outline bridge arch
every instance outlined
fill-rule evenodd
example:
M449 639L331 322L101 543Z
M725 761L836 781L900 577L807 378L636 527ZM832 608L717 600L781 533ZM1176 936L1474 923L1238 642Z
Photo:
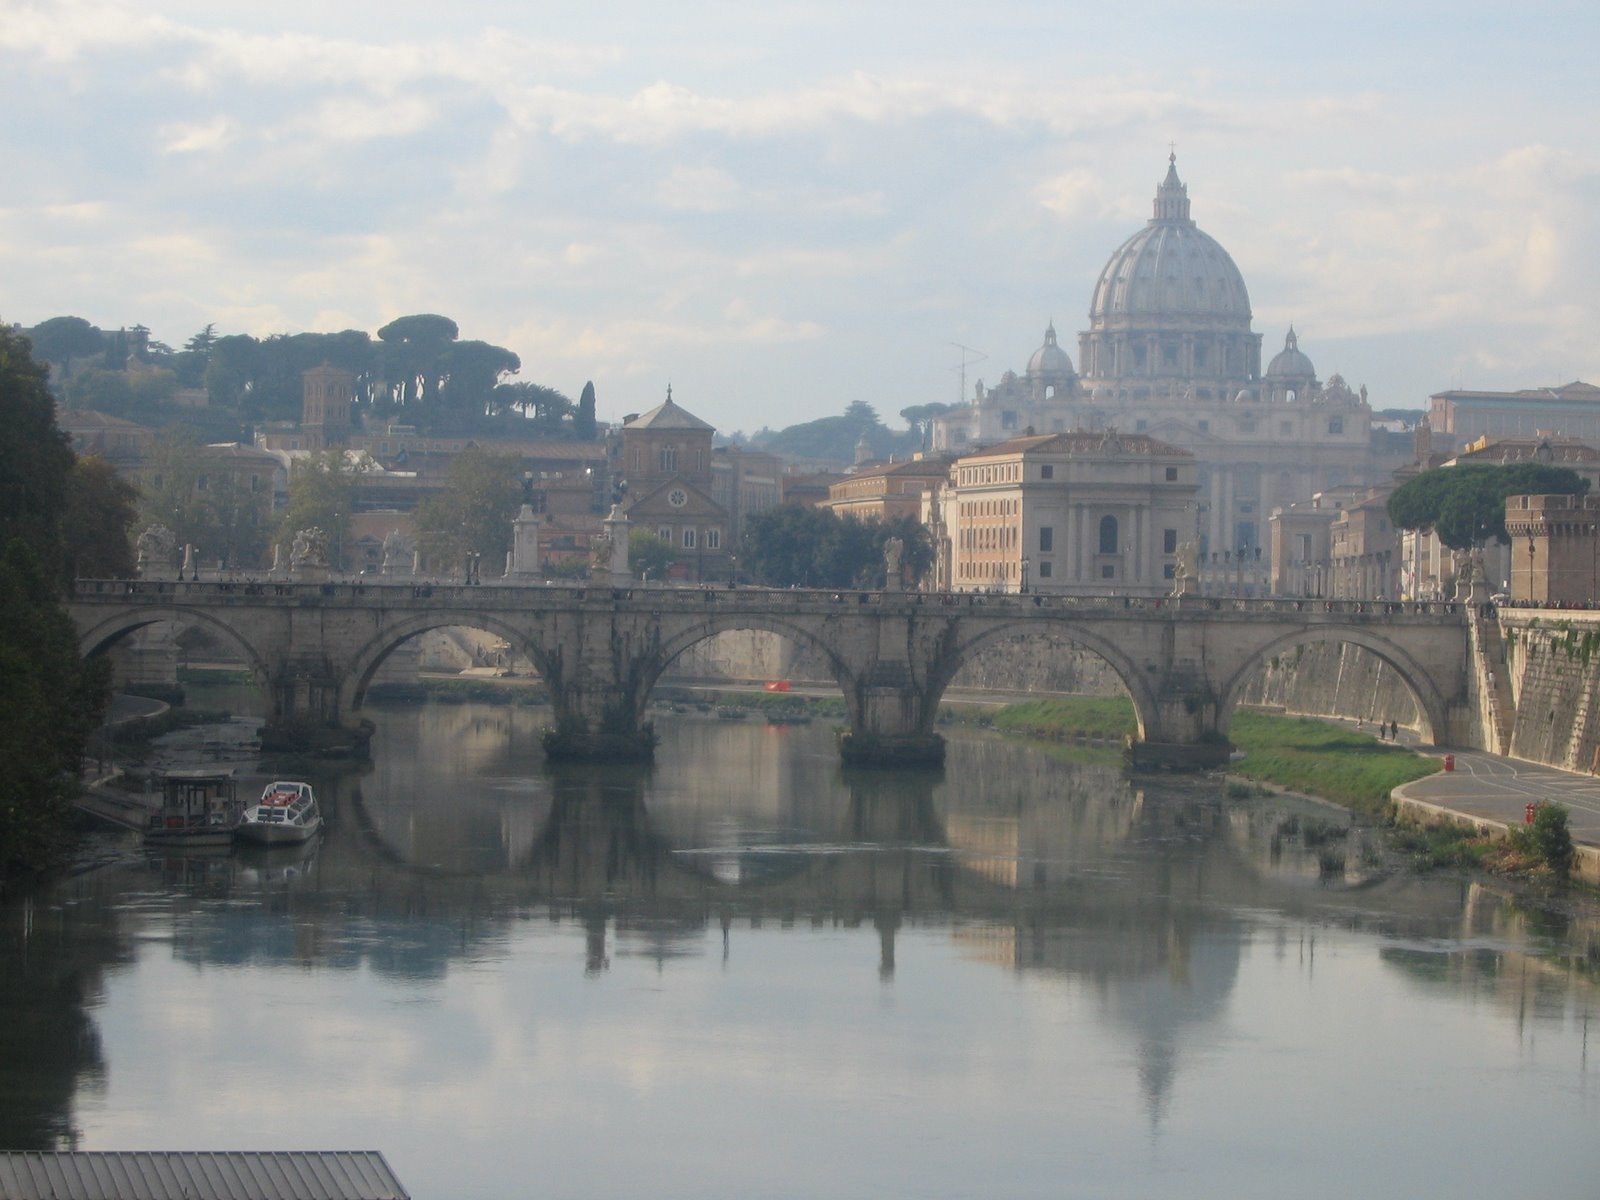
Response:
M542 675L548 676L546 649L535 632L526 626L511 622L491 612L471 610L433 610L403 617L381 629L364 643L350 658L340 682L340 712L353 714L358 710L372 679L385 659L400 645L411 638L438 628L459 627L481 630L501 638L533 662Z
M763 613L734 611L709 613L697 617L664 637L656 650L645 662L636 699L636 716L642 716L650 695L664 673L679 656L694 646L720 634L752 630L771 633L799 643L819 652L827 663L835 681L843 693L848 712L854 722L858 700L854 692L854 676L839 654L827 641L801 623Z
M85 659L109 652L118 642L141 629L164 622L186 627L203 627L240 651L265 706L263 711L273 713L271 674L267 660L257 646L232 623L205 611L185 606L148 605L118 612L96 623L79 635L79 653Z
M1065 616L1040 621L1036 614L1024 618L1002 619L978 629L970 635L960 639L948 653L941 656L926 685L927 701L926 706L927 720L931 723L942 695L962 668L975 653L994 641L1017 635L1031 636L1054 634L1100 657L1112 670L1127 692L1134 708L1138 739L1143 740L1157 727L1157 704L1155 695L1134 662L1113 641Z
M1218 731L1226 734L1244 687L1268 660L1302 646L1326 643L1343 643L1357 646L1371 653L1392 669L1413 695L1426 728L1421 733L1428 744L1439 745L1447 729L1447 700L1428 671L1403 647L1362 627L1350 625L1323 625L1299 629L1278 637L1249 653L1227 679L1220 691L1217 718Z

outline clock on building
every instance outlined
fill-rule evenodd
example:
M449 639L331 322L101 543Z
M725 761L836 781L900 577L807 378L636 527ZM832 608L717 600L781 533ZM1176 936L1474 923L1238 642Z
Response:
M680 508L686 505L688 500L687 492L681 488L674 488L668 494L667 499L669 504L674 507Z

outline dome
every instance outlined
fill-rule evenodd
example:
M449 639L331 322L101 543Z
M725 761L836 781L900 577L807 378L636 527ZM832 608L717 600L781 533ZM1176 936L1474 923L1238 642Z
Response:
M1296 333L1291 325L1286 337L1284 349L1274 356L1265 372L1266 379L1280 379L1311 380L1315 379L1315 369L1308 357L1298 349Z
M1058 346L1056 333L1052 323L1047 327L1044 343L1029 360L1026 371L1027 376L1032 377L1073 376L1074 372L1072 361L1068 354Z
M1210 324L1225 322L1247 332L1252 313L1243 277L1229 254L1190 219L1187 188L1178 177L1172 155L1166 177L1158 189L1150 222L1113 252L1095 285L1090 312L1092 326L1120 318L1199 318Z

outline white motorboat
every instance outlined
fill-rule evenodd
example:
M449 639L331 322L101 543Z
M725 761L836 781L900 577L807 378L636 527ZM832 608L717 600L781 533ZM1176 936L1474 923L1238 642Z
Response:
M303 843L314 837L321 827L322 820L311 784L297 781L275 781L266 786L257 804L246 808L236 831L238 839L268 845L282 845Z

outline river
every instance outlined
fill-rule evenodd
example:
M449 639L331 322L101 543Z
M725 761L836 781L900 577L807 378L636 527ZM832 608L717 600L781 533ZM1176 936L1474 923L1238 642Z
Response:
M111 836L96 844L99 864L0 910L0 1145L16 1149L380 1149L414 1197L1104 1197L1595 1196L1600 1190L1600 1071L1587 1042L1600 1005L1595 922L1540 913L1458 878L1420 878L1385 867L1369 835L1305 802L1230 796L1219 781L1128 780L1113 763L958 730L942 773L843 771L825 722L783 728L692 713L658 716L662 741L654 768L547 768L539 748L540 709L439 705L379 710L370 770L313 774L329 827L310 850L162 856ZM246 762L246 791L267 777Z

